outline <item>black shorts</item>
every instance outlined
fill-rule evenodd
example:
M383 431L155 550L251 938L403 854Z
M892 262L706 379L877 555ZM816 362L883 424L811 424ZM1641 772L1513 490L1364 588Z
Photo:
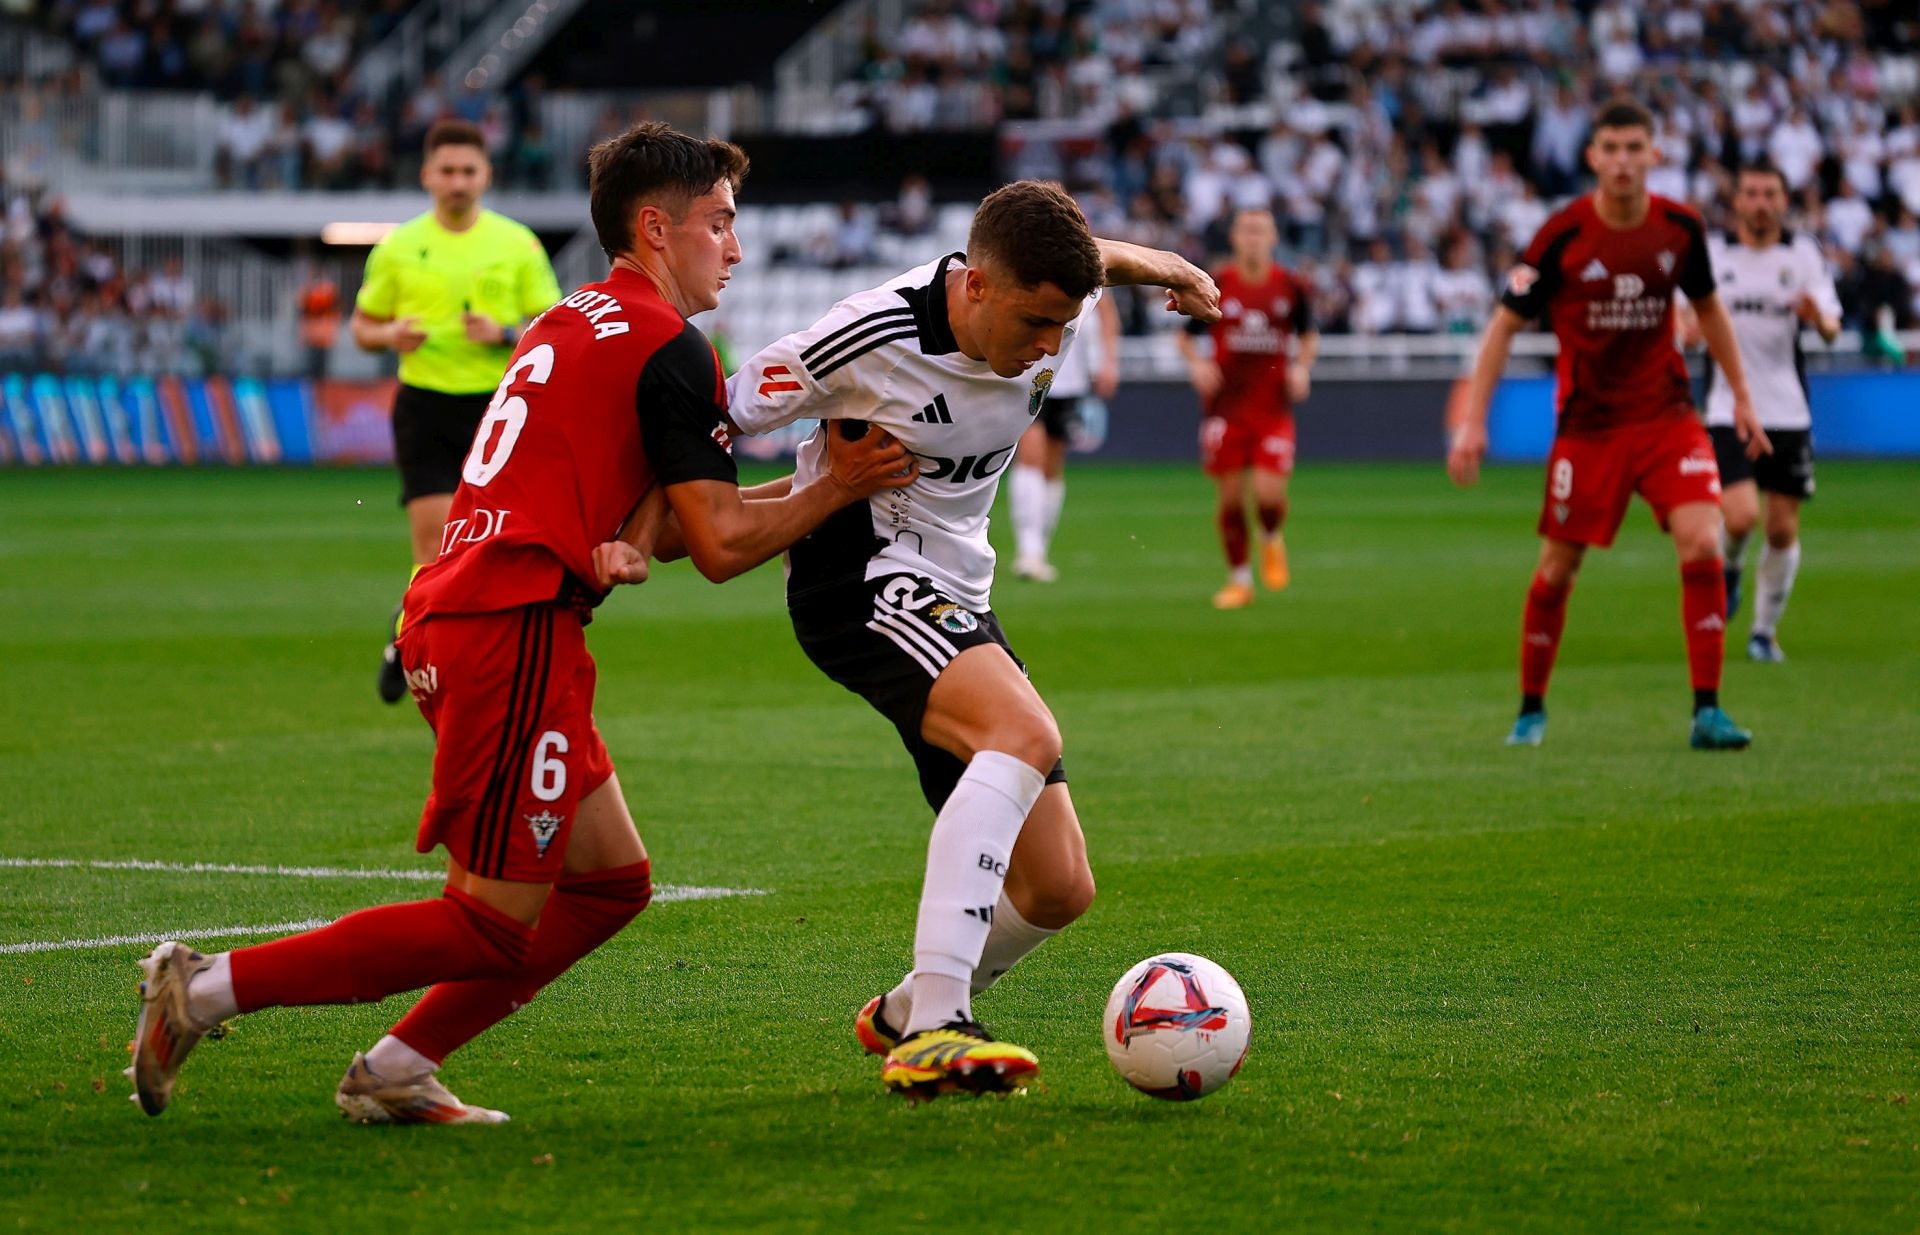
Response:
M1746 456L1745 447L1733 426L1709 426L1723 488L1734 484L1751 481L1761 490L1805 501L1813 496L1815 488L1812 436L1810 430L1767 430L1773 452L1754 461Z
M400 502L403 506L419 497L454 493L479 423L491 402L492 392L477 394L446 394L402 384L399 388L392 415L395 456L402 480Z
M801 649L829 678L864 698L894 725L916 766L925 798L938 813L967 766L952 754L925 741L920 731L932 685L944 667L963 650L992 642L1005 649L1024 674L1026 666L1013 651L993 613L971 611L945 595L927 577L903 571L873 580L852 579L845 586L816 589L790 604L790 615ZM1045 781L1058 784L1068 777L1058 761Z
M1049 439L1056 441L1067 441L1080 423L1080 398L1076 397L1046 398L1038 419Z

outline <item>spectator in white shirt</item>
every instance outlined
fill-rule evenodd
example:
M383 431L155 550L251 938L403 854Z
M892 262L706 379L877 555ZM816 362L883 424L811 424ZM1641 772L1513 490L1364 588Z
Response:
M1394 263L1390 247L1384 238L1377 238L1370 244L1367 259L1355 265L1352 278L1353 294L1352 325L1354 333L1366 335L1380 335L1394 330L1398 323L1396 297L1394 293Z
M1564 83L1555 88L1553 99L1540 111L1532 141L1532 162L1543 192L1554 198L1572 192L1581 174L1588 127L1588 116L1577 100L1570 86Z
M1804 108L1796 104L1789 111L1785 122L1774 128L1768 137L1767 148L1769 156L1786 178L1790 189L1797 192L1809 182L1824 155L1824 145L1819 132L1808 118Z
M1492 308L1492 286L1485 271L1476 263L1473 242L1465 236L1458 236L1448 245L1442 268L1433 280L1432 292L1442 329L1448 333L1471 334L1479 331Z
M1859 195L1850 177L1843 177L1837 195L1825 205L1824 231L1826 235L1835 245L1848 252L1858 252L1862 241L1872 226L1875 218L1872 207Z
M262 169L262 157L265 153L272 133L273 116L260 108L251 96L240 96L221 120L217 138L215 169L220 183L224 186L237 184L249 189L258 187Z
M1435 285L1441 272L1426 244L1418 237L1410 234L1406 240L1406 257L1393 271L1394 289L1397 296L1399 329L1409 333L1425 334L1436 332L1441 327L1441 319L1435 296Z

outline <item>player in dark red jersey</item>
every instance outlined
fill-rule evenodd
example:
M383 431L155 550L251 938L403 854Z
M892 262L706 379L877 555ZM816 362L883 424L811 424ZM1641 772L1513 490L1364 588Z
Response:
M906 451L883 432L834 442L827 471L806 485L778 484L742 494L730 452L720 362L687 315L713 308L739 254L732 198L748 167L739 148L643 123L591 152L591 215L613 271L542 314L524 335L467 455L437 558L409 587L399 647L409 686L437 737L431 790L419 828L418 849L447 848L450 876L442 898L361 910L319 930L209 957L168 941L148 956L136 1045L136 1099L150 1115L165 1109L179 1065L202 1036L226 1017L267 1007L369 1001L430 985L434 988L366 1056L356 1055L335 1097L343 1112L364 1122L503 1122L504 1114L460 1103L434 1076L446 1056L521 1005L646 908L652 892L650 864L591 716L595 671L581 629L611 584L644 578L645 552L608 544L657 484L700 571L717 582L771 558L843 506L914 478Z
M1221 294L1222 317L1210 326L1195 320L1176 338L1203 408L1200 436L1203 467L1217 487L1217 521L1230 571L1228 582L1213 598L1215 608L1234 609L1249 605L1254 597L1245 510L1245 478L1251 472L1253 498L1261 530L1261 578L1268 590L1283 590L1290 577L1281 529L1288 512L1287 484L1293 469L1296 435L1291 406L1307 398L1318 342L1307 284L1272 260L1278 231L1269 209L1238 210L1229 232L1233 260L1215 275ZM1214 341L1212 358L1200 355L1191 337L1208 332Z
M1635 492L1648 502L1660 527L1672 536L1681 565L1683 613L1693 692L1692 746L1701 749L1739 749L1752 740L1718 705L1724 641L1725 587L1720 556L1720 486L1713 445L1691 401L1689 375L1675 344L1673 293L1677 287L1690 301L1713 357L1732 389L1736 430L1753 458L1771 449L1751 402L1729 315L1715 296L1704 225L1693 208L1648 193L1645 178L1656 158L1650 115L1635 102L1608 105L1597 117L1586 157L1600 185L1544 222L1515 269L1484 337L1447 458L1450 475L1461 486L1474 484L1487 446L1486 417L1515 333L1530 319L1545 316L1560 342L1557 372L1558 423L1538 530L1544 542L1525 608L1521 654L1522 702L1509 745L1539 745L1545 732L1544 696L1564 625L1567 597L1588 546L1610 546Z

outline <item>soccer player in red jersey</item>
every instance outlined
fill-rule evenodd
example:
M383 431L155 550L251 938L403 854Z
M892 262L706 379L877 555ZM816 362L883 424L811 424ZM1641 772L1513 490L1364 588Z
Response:
M717 582L768 560L844 506L914 478L906 451L883 432L833 443L827 468L809 483L741 492L730 450L723 374L711 345L686 318L714 306L741 252L733 231L734 194L748 167L740 149L648 123L596 147L590 157L592 218L613 270L542 314L522 338L465 460L437 557L409 586L399 647L409 687L436 736L433 777L416 847L449 851L449 878L441 898L365 909L318 930L208 957L170 941L147 957L133 1073L139 1105L159 1115L187 1052L225 1018L264 1007L365 1002L426 986L433 987L374 1049L353 1059L335 1098L344 1113L364 1122L501 1123L505 1115L459 1102L434 1076L448 1054L512 1012L647 907L652 891L650 864L591 714L596 672L582 630L610 585L644 578L644 553L610 554L610 541L658 485L698 569Z
M1217 485L1217 521L1230 571L1228 583L1212 599L1216 609L1238 609L1254 599L1245 508L1245 477L1251 472L1253 498L1261 530L1261 579L1268 590L1283 590L1290 577L1281 529L1288 512L1288 481L1293 469L1296 438L1292 405L1307 399L1318 342L1307 284L1272 260L1278 232L1270 210L1249 208L1238 211L1230 228L1232 262L1216 273L1223 315L1211 326L1194 319L1176 339L1203 407L1200 437L1203 468ZM1213 358L1201 356L1191 336L1211 332Z
M1692 208L1648 193L1646 174L1656 159L1650 114L1637 103L1621 100L1599 112L1586 154L1599 186L1545 221L1513 272L1483 340L1449 452L1448 470L1457 485L1472 485L1487 447L1486 416L1515 335L1528 320L1545 315L1558 339L1557 426L1538 529L1543 544L1525 608L1521 654L1522 702L1509 745L1539 745L1545 732L1544 696L1563 628L1568 595L1587 548L1610 546L1634 493L1640 493L1674 543L1680 562L1683 615L1693 691L1692 747L1739 750L1752 740L1719 706L1725 623L1725 585L1720 557L1721 489L1712 443L1691 401L1689 375L1675 344L1673 290L1687 294L1711 353L1732 390L1734 425L1751 458L1771 450L1752 405L1730 318L1715 294L1703 221Z

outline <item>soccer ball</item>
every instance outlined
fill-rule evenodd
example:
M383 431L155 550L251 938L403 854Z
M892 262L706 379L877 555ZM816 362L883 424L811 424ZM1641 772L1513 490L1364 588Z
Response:
M1104 1010L1104 1038L1110 1062L1128 1083L1150 1096L1175 1101L1194 1100L1218 1089L1240 1069L1250 1042L1250 1016L1245 996L1232 975L1206 958L1186 953L1162 953L1136 964L1116 984Z

